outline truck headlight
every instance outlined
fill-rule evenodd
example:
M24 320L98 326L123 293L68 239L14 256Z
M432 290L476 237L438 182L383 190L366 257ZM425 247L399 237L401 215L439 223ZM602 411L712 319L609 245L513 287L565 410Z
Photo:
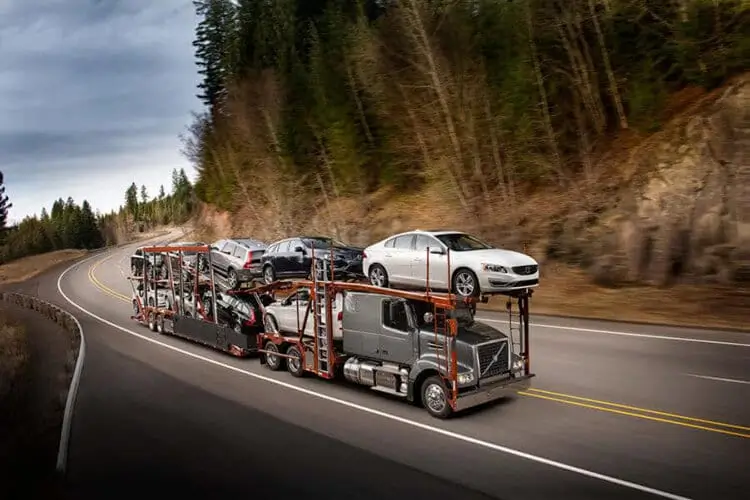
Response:
M523 359L519 357L515 357L512 363L512 371L516 372L518 371L522 371L524 367L525 364Z
M457 376L457 383L463 385L472 383L474 380L474 373L472 372L462 372L464 373L459 373Z
M483 271L490 272L507 274L508 272L507 268L503 266L494 264L490 264L484 263L482 266Z

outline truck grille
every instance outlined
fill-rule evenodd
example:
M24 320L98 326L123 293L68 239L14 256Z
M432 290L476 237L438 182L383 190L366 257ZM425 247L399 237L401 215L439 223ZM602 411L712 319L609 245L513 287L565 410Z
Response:
M478 346L479 370L479 378L481 379L496 376L509 371L509 362L508 343L506 339L502 341L495 342ZM497 360L494 359L497 354Z
M536 273L538 269L538 265L528 265L524 266L517 266L512 268L513 272L519 275L525 276L530 275Z

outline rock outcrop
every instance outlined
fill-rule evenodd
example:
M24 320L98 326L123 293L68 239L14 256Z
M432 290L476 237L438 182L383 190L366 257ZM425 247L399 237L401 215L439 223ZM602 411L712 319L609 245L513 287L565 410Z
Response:
M601 285L639 281L663 286L677 280L699 282L750 284L750 77L745 76L724 89L719 97L707 98L634 151L629 165L624 166L630 177L615 207L602 216L600 227L588 228L585 248L594 249L590 268Z

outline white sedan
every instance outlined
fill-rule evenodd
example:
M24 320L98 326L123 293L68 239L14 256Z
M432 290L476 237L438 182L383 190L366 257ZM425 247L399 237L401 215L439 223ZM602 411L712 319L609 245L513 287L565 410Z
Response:
M310 293L308 289L302 288L281 301L265 306L264 324L266 332L271 333L282 332L298 334L304 320L310 298ZM342 295L338 293L336 299L333 303L333 313L336 326L333 333L333 339L343 339L342 330L343 304ZM314 336L314 320L311 306L304 332L306 336Z
M539 279L539 265L531 256L518 252L496 248L466 233L458 231L429 231L416 230L390 236L366 248L363 257L363 271L373 285L381 287L396 286L424 289L427 285L427 260L429 254L429 289L447 291L450 283L452 292L465 297L473 297L483 294L489 295L538 286ZM449 277L449 258L451 272Z

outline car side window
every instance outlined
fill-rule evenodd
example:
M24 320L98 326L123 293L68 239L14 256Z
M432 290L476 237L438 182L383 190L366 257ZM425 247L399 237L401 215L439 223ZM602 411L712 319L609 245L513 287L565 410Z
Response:
M395 239L395 243L394 247L398 249L411 249L414 239L414 234L408 234L406 235L399 236Z
M415 250L424 252L428 248L439 248L441 247L437 240L421 233L416 236L415 246Z
M383 325L390 328L403 332L409 332L409 326L408 319L404 302L400 301L384 300L383 303L382 315Z
M387 248L393 248L395 244L396 238L391 238L384 243L384 247Z
M281 253L287 253L290 251L291 241L292 240L288 240L278 244L278 252Z
M278 246L279 245L273 244L266 249L265 254L268 254L275 253Z
M233 250L235 245L231 242L227 241L220 250L221 252L231 254Z
M235 245L233 252L233 256L237 258L244 259L246 254L246 249L243 247L239 245Z

